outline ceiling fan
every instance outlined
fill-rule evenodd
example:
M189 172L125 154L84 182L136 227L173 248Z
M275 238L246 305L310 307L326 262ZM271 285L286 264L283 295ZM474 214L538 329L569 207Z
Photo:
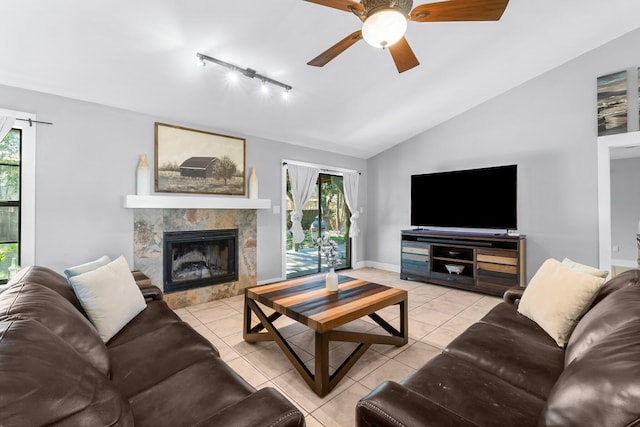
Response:
M325 65L358 41L364 38L372 46L384 49L388 47L397 69L400 74L420 64L404 36L408 21L419 22L487 21L496 21L500 19L510 0L452 0L420 5L412 9L413 5L413 0L363 0L359 2L348 0L304 0L309 2L353 13L363 22L362 29L352 33L310 61L308 65L320 67Z

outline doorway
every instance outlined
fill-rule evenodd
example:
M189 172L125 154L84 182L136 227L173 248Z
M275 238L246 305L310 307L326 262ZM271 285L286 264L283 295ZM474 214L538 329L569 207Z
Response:
M319 174L313 194L309 200L303 207L302 227L305 235L303 242L294 244L292 240L290 215L294 208L289 179L289 175L287 170L286 175L286 210L287 226L285 231L286 247L286 275L287 279L328 271L326 259L323 258L318 248L316 241L319 237L325 237L337 243L338 251L336 270L351 268L351 240L349 235L350 221L351 214L345 201L343 177L341 175L328 172L323 172Z
M619 152L626 151L639 150L640 144L640 132L636 131L607 136L598 138L598 200L599 222L599 268L613 272L614 268L614 253L618 256L619 254L613 250L612 238L612 197L611 162L612 158L620 157ZM629 233L632 239L634 233L638 229L631 227ZM633 155L626 154L625 157L640 157L640 153Z

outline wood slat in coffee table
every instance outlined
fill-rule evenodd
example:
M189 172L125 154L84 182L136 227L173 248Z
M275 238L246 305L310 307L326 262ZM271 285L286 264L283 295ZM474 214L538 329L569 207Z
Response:
M295 279L273 284L245 289L245 315L244 338L250 342L272 340L276 342L308 384L321 396L329 392L369 347L373 343L404 345L408 340L407 291L345 276L339 276L339 292L327 292L323 275ZM278 331L272 322L283 314L316 331L316 373L312 374L295 353ZM356 349L330 377L328 373L328 344L330 340L354 342L359 343ZM367 315L385 329L391 335L382 335L332 330L338 327ZM400 306L400 332L375 313L380 309L396 304ZM270 316L265 316L256 301L276 311ZM251 325L252 312L259 317L260 323L253 328ZM263 329L267 329L267 333L260 333Z

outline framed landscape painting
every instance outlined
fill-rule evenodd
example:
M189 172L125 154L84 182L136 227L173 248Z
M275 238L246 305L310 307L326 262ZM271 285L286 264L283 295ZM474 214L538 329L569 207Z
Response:
M245 195L245 155L246 143L245 139L155 122L155 192L189 193L231 195Z
M598 122L598 136L608 135L627 132L627 114L628 110L627 89L627 71L620 72L598 77L597 82L597 100Z

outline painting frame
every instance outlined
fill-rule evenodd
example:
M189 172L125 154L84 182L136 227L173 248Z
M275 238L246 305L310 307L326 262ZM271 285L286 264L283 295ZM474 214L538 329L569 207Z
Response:
M597 78L597 102L598 136L602 136L628 132L628 93L627 70L621 71L601 76Z
M180 193L242 196L246 196L246 139L237 137L162 123L156 121L154 125L155 145L155 191L162 193Z

